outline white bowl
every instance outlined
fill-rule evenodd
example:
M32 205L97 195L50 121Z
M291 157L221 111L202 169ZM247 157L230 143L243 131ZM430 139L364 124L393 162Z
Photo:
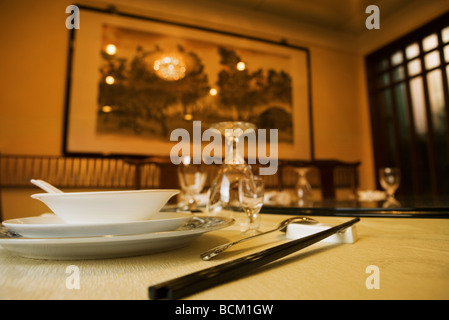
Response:
M151 190L108 191L96 192L51 193L34 194L30 196L43 202L59 217L66 223L77 224L85 224L115 222L121 222L149 220L155 214L166 204L171 197L179 193L179 190L171 189L155 189Z

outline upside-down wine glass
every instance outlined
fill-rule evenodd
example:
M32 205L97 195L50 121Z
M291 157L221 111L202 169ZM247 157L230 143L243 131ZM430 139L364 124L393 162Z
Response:
M237 220L242 213L242 208L239 199L239 181L245 179L253 179L252 169L244 160L244 155L240 154L240 150L237 146L239 141L247 130L255 130L255 125L247 122L233 121L227 121L214 124L210 127L219 131L225 138L225 162L221 165L216 177L212 183L209 192L209 201L207 207L209 215L216 215L232 217Z
M385 191L387 196L383 207L395 207L399 206L399 202L396 199L394 195L399 186L401 177L400 170L399 168L386 167L379 170L379 180L382 187Z
M379 175L380 183L383 188L386 192L388 198L394 197L394 195L399 186L400 182L400 170L397 168L385 167L387 168L381 168L379 172Z
M310 204L312 197L312 188L310 184L307 179L307 174L311 168L307 167L301 167L299 168L295 168L296 173L297 171L298 177L297 182L295 186L295 198L297 202L296 204L299 206L305 206L307 202L309 204Z

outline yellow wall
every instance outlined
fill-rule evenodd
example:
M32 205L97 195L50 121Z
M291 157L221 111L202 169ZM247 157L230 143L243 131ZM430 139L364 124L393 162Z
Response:
M0 41L2 49L0 51L0 68L1 72L0 83L0 152L4 153L35 154L60 154L63 122L63 112L67 55L67 36L68 32L65 26L65 1L11 1L0 1Z
M373 159L368 106L365 81L363 55L355 37L335 33L293 23L285 23L281 20L263 20L255 15L247 15L237 12L221 12L205 7L178 6L174 12L165 1L139 1L129 2L117 0L105 2L98 0L85 3L103 6L110 2L115 3L119 9L128 9L151 16L155 16L273 39L286 38L290 43L308 47L311 53L315 148L316 158L333 158L350 161L361 161L361 189L374 188ZM0 6L0 152L7 154L61 155L62 143L65 85L66 79L68 32L65 26L65 8L72 2L48 0L33 1L17 0L2 0ZM361 42L363 48L372 48L373 44L365 40ZM377 42L386 41L384 37ZM9 198L3 202L11 202Z

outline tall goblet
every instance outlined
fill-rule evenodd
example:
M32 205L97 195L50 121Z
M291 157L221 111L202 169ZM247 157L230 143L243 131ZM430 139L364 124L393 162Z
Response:
M260 218L259 213L263 205L264 195L264 181L260 178L254 178L252 179L243 179L239 181L239 197L240 203L248 219L243 225L242 233L248 233L255 234L260 232L258 229L260 225Z
M233 121L221 122L212 125L211 128L219 131L225 138L225 163L221 165L216 177L212 183L209 194L209 201L207 206L207 210L210 215L217 215L234 217L242 213L242 209L239 200L239 181L243 179L253 179L252 169L244 160L244 156L238 147L239 139L242 139L244 134L248 130L255 130L255 125L247 122Z

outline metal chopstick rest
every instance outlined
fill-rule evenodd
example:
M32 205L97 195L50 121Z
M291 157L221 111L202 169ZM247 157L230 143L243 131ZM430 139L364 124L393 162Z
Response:
M177 278L160 283L149 287L149 295L150 299L179 299L217 285L242 277L243 274L254 270L259 267L286 256L306 247L307 247L351 226L361 220L358 217L336 226L309 236L288 242L229 262L202 270Z

